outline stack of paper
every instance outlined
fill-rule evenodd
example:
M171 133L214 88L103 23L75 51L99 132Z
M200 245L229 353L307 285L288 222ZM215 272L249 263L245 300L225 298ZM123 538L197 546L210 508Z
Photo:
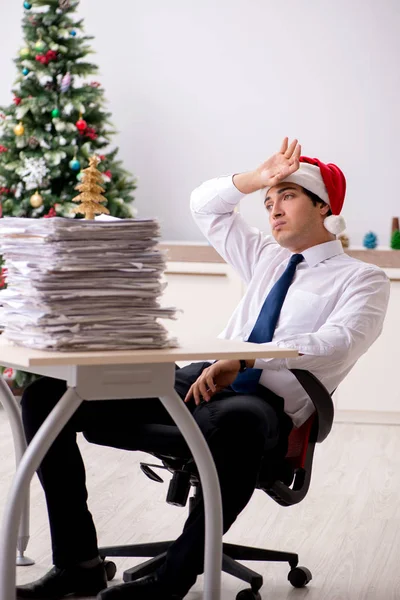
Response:
M0 322L4 329L3 334L9 341L32 348L66 351L81 350L118 350L174 347L178 345L176 340L170 338L167 330L158 319L176 318L175 308L161 307L158 301L165 286L161 281L165 266L164 254L157 249L159 226L154 219L95 220L2 218L0 222L1 253L5 259L8 287L0 292L1 315Z

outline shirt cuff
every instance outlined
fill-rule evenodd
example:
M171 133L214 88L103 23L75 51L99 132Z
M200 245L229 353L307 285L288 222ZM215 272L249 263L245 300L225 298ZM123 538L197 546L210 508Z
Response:
M242 198L244 198L245 194L239 191L236 187L233 182L233 175L231 176L218 177L217 182L217 191L220 198L226 202L234 206L238 204Z

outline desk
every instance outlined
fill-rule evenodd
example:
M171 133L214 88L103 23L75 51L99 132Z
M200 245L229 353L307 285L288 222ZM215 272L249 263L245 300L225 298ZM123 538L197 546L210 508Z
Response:
M270 347L263 349L262 345L219 339L184 344L179 348L159 350L100 352L47 352L13 346L0 339L0 364L6 366L60 379L67 381L67 391L42 425L20 460L6 504L0 538L0 600L15 600L15 551L22 512L26 508L30 482L49 447L83 400L126 399L152 397L159 397L180 430L192 453L198 469L204 496L205 510L205 541L204 600L219 600L222 556L222 512L219 483L210 451L192 416L174 389L175 371L175 362L214 359L284 358L297 356L297 351ZM0 400L7 406L12 422L13 435L22 435L22 429L18 424L19 410L10 404L14 398L6 390L4 381L0 389Z

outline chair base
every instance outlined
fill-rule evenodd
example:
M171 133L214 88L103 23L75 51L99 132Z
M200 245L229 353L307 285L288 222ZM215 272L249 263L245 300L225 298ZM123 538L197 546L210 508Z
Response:
M298 565L298 555L293 553L262 549L232 544L223 543L223 555L222 570L227 573L245 582L249 583L253 592L257 592L263 586L263 579L261 575L236 561L283 562L288 562L292 570ZM111 557L153 557L143 563L124 571L123 578L125 582L133 581L150 574L162 565L165 559L166 553L173 541L151 543L100 548L99 553L102 558Z

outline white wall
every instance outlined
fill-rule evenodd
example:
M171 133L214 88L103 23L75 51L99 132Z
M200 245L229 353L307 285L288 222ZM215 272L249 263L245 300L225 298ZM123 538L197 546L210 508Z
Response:
M400 36L400 0L308 0L304 3L297 0L115 0L81 0L80 14L86 19L86 31L96 36L93 44L98 53L94 58L101 67L101 80L106 88L114 121L120 133L117 139L125 165L140 177L136 205L142 215L157 215L162 220L164 240L202 240L187 209L190 191L204 179L254 167L278 148L283 135L296 136L302 141L304 154L339 163L348 177L348 194L344 214L353 246L360 244L364 233L371 228L377 232L382 245L388 244L392 216L400 216L400 207L397 175L399 162ZM2 19L0 66L0 103L8 102L15 71L11 61L21 44L22 1L0 0ZM257 196L242 204L242 211L254 225L265 217Z

